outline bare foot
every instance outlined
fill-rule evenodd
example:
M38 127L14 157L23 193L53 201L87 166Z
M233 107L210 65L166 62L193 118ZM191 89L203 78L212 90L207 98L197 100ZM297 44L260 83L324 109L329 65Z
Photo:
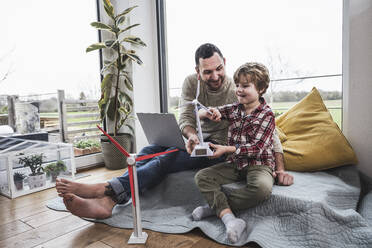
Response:
M116 203L109 197L95 198L89 199L85 199L70 193L65 193L63 199L64 203L67 209L74 215L81 217L100 219L104 219L110 217L112 214L112 210Z
M85 198L97 198L104 197L105 187L109 184L106 182L107 183L88 184L75 182L65 179L61 178L57 178L56 181L56 189L58 193L59 196L63 197L65 194L70 193L74 194L77 196Z

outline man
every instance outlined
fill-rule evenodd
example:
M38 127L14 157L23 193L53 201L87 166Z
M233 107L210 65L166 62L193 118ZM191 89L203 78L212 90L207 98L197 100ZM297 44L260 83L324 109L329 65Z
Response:
M130 190L128 172L123 175L104 183L92 184L84 184L62 179L57 180L56 184L57 192L62 196L67 209L73 214L82 217L94 218L101 219L110 217L112 212L113 207L117 204L123 204L130 199ZM186 78L183 86L182 93L181 105L194 99L196 95L196 87L199 78L201 83L199 101L206 106L218 106L227 104L236 101L236 97L234 92L235 88L234 84L230 78L225 76L225 59L219 49L213 45L208 43L200 46L195 53L196 73ZM183 134L188 140L186 145L187 151L179 151L175 153L163 155L136 163L139 186L139 191L143 192L157 185L165 178L167 174L186 170L199 169L216 164L225 160L225 156L215 159L210 159L206 157L200 157L194 158L189 155L199 140L196 133L195 115L193 111L193 107L189 105L181 109L179 124ZM203 132L209 135L206 141L218 144L226 144L227 140L227 131L228 123L223 121L219 123L204 121L202 125ZM275 155L277 162L277 169L273 176L278 177L278 184L283 185L291 185L293 182L293 177L284 171L284 164L280 142L276 136L277 151ZM141 150L138 156L170 150L175 148L162 147L157 145L149 145Z

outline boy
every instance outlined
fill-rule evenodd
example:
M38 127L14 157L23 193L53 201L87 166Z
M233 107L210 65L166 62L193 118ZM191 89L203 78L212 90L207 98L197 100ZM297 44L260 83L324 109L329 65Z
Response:
M270 196L274 181L273 172L275 168L275 163L273 147L273 133L275 129L275 122L274 115L262 96L266 91L269 85L269 74L267 69L264 65L257 63L246 63L238 68L234 75L234 81L236 85L235 93L238 99L237 103L230 104L215 108L210 108L212 115L203 110L199 111L200 118L208 118L214 121L219 121L223 118L229 120L228 141L228 146L210 144L214 150L213 159L229 153L228 161L213 166L199 171L195 177L196 184L207 201L209 205L197 207L192 214L194 220L198 220L216 213L222 220L225 225L228 238L233 244L238 241L246 226L245 221L235 217L232 211L249 208L257 205ZM221 185L240 181L246 179L246 184L245 188L236 189L227 197L221 190Z

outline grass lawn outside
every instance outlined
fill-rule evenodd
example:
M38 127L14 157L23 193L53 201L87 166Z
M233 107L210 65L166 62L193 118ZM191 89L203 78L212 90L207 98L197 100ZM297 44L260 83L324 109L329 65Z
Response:
M333 119L338 125L341 130L342 126L342 110L341 108L342 104L342 100L328 100L324 102L326 106L329 110ZM272 108L274 112L277 116L285 112L298 102L277 102L272 104ZM80 112L70 112L68 113L71 118L67 119L69 123L74 122L79 122L92 120L96 120L100 117L78 117L74 118L73 115L85 114L89 113L93 113L95 112L82 111ZM54 118L58 118L58 112L50 112L48 113L40 113L40 117ZM70 127L69 130L95 127L95 124L91 124L87 125L82 125ZM177 121L179 117L179 110L175 107L171 107L169 112L175 114ZM96 133L100 133L97 131L90 134Z
M68 112L69 118L67 119L68 123L77 122L94 120L98 120L100 118L98 117L77 117L75 118L72 116L77 115L91 113L96 113L94 112L81 111L79 112ZM58 112L50 112L46 113L40 113L40 117L53 118L58 118ZM77 127L85 128L91 126L89 125L85 125L83 126L79 126Z
M341 130L342 127L342 101L340 100L326 100L324 102L330 113L334 121L334 123L335 121ZM271 106L275 114L276 113L281 114L285 112L297 103L298 102L274 102ZM175 114L177 121L179 117L179 111L180 110L175 107L171 107L169 111L169 112Z
M95 117L74 117L74 115L86 114L90 113L94 113L96 112L86 111L81 111L77 112L68 112L69 117L67 120L68 123L80 122L87 121L95 120L99 120L99 116ZM96 127L96 124L83 124L85 125L80 125L68 127L69 132L70 131L79 129L92 128ZM59 118L58 112L50 112L46 113L40 113L40 117L43 118ZM85 135L93 135L100 134L100 131L97 129L98 130L94 131L85 132ZM73 134L75 138L76 137L80 137L82 133L78 134L77 132L77 134ZM99 138L94 138L94 140L98 139Z
M342 101L340 100L326 100L324 102L330 113L334 121L334 123L335 121L341 130L342 127ZM273 103L271 107L273 108L274 113L279 113L281 114L285 112L297 103L298 102L276 102L278 103Z

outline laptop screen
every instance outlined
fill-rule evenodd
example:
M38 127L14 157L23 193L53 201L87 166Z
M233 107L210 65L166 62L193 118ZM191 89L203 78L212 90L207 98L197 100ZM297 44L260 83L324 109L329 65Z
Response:
M155 144L166 147L176 147L180 149L185 150L185 143L174 114L166 113L136 113L143 129L149 144Z

